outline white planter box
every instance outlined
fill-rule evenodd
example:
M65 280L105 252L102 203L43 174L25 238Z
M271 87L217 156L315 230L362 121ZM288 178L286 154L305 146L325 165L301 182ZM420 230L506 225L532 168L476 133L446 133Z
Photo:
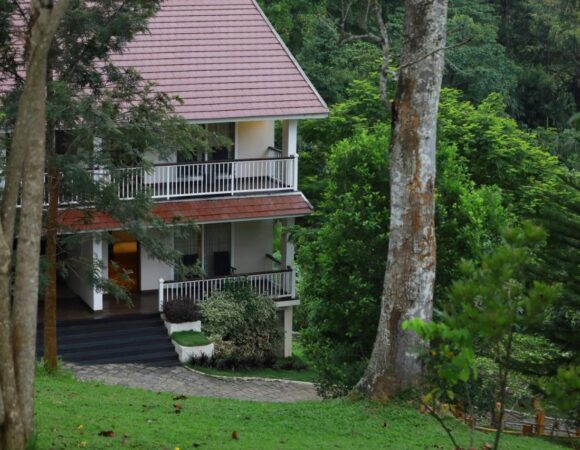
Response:
M201 332L201 321L192 322L178 323L172 323L164 321L169 336L176 332L188 331Z
M212 343L204 346L190 347L183 346L178 344L174 341L172 341L179 358L180 362L184 364L190 362L192 358L198 358L205 354L208 357L212 357L214 350L214 344Z

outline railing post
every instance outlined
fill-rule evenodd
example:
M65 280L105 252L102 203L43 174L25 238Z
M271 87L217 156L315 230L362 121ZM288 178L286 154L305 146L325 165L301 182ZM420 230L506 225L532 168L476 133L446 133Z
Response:
M298 169L299 155L295 153L293 162L294 166L293 175L294 175L293 184L293 189L294 191L298 191Z
M170 167L172 166L167 166L165 167L166 185L166 199L169 200L171 196L170 195Z
M231 194L232 196L235 195L235 185L236 179L235 174L236 166L236 162L231 162Z
M294 299L296 298L296 273L295 269L292 268L291 275L290 274L291 284L291 298Z
M162 277L159 281L159 292L158 296L159 304L159 310L160 314L163 310L164 300L164 284L165 282L163 278Z

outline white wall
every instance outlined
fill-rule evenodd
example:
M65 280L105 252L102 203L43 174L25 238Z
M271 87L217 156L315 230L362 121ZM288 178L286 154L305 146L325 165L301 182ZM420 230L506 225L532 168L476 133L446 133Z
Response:
M67 283L70 289L82 298L93 311L99 311L103 309L103 293L94 288L91 284L91 269L94 259L101 259L104 263L104 277L108 276L107 262L108 258L108 247L106 243L101 241L96 237L90 235L82 236L80 243L69 251L71 269L68 274Z
M261 221L239 222L232 224L233 228L233 259L232 264L237 270L238 274L267 271L272 270L272 261L264 255L273 253L273 220L261 220Z
M270 157L267 147L274 146L275 142L275 121L263 121L241 122L237 123L237 153L236 157L239 159L266 158Z
M140 291L156 290L159 286L159 279L162 278L167 281L174 279L174 269L169 265L156 259L149 255L145 248L141 245L140 250L140 285ZM165 244L173 248L173 234L169 234L164 236L159 236L159 239L163 240Z

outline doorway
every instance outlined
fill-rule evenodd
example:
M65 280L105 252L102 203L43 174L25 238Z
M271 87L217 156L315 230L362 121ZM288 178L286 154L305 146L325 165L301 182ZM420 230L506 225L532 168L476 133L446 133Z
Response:
M138 292L140 287L140 248L139 243L130 233L124 232L112 232L112 235L114 243L109 246L108 265L108 273L109 279L130 292Z

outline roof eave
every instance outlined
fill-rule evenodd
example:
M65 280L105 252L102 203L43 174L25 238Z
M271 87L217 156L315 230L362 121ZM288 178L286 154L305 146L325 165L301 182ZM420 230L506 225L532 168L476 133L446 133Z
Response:
M290 115L257 116L236 117L208 119L198 119L190 120L190 123L198 124L219 123L242 122L249 122L269 120L275 121L276 120L299 120L320 119L324 119L328 118L329 113L312 114Z

